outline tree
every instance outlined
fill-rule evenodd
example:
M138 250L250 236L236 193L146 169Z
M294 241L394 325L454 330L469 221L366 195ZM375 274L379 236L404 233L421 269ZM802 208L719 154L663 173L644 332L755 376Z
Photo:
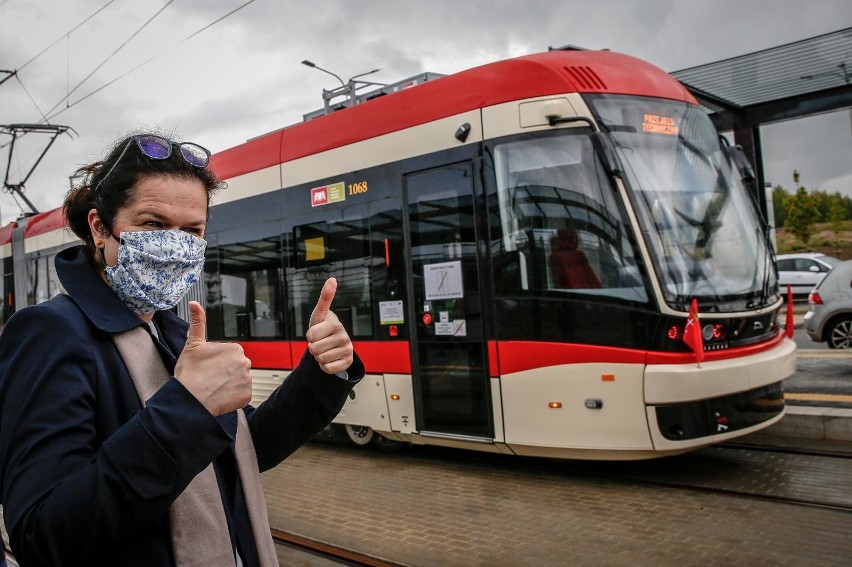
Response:
M813 223L818 219L818 212L806 188L799 184L800 178L798 171L794 170L793 176L794 182L798 187L794 196L788 200L786 209L787 215L785 224L796 237L807 247L813 230Z
M785 226L786 218L787 201L791 198L790 197L786 190L780 185L775 185L772 191L772 196L775 228L781 228Z
M839 193L835 193L831 198L830 204L829 219L830 225L835 237L835 246L840 246L840 235L843 225L842 221L846 219L846 208L842 199Z

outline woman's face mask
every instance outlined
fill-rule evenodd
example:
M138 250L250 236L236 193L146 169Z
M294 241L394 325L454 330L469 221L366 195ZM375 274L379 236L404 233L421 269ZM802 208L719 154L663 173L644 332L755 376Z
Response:
M203 269L206 246L206 240L177 229L120 233L117 265L105 268L106 279L113 290L126 305L136 313L148 314L154 311L173 308L199 279Z

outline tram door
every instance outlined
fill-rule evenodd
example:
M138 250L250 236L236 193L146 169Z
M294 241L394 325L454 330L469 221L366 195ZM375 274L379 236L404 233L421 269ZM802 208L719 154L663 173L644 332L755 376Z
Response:
M479 285L474 206L474 184L473 169L470 163L461 163L406 175L408 240L407 244L412 273L409 295L414 321L411 339L411 352L417 425L421 433L442 436L487 439L493 438L486 350L482 321L482 302Z

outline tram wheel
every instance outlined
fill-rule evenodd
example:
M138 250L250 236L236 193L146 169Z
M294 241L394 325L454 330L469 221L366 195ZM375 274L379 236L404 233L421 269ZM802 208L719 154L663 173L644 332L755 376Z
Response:
M345 426L346 432L350 440L355 444L361 446L367 445L372 441L375 436L374 432L370 427L364 426L355 426L347 424Z
M374 435L374 444L383 452L392 453L400 450L408 444L404 442L386 438L381 435Z
M841 317L831 323L826 333L827 341L829 348L834 349L847 349L852 348L852 318L848 317Z

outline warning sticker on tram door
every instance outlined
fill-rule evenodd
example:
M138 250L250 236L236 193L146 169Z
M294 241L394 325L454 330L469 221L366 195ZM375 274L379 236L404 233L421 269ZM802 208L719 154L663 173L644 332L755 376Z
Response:
M458 336L466 336L466 319L459 319L447 322L435 322L435 335Z
M424 264L424 281L426 300L432 300L459 298L464 298L461 263L460 261L437 264Z

